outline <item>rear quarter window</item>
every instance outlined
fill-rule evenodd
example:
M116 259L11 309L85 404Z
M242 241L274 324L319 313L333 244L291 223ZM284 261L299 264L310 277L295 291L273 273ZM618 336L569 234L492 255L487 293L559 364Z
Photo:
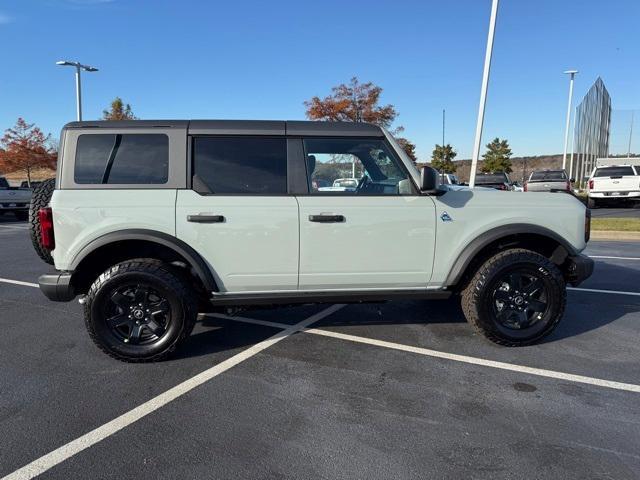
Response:
M598 168L595 173L593 177L601 177L624 176L631 176L635 175L634 169L630 165L625 167L618 167Z
M76 151L74 174L75 183L80 184L166 184L168 179L169 149L169 143L167 135L161 134L83 134L78 137Z

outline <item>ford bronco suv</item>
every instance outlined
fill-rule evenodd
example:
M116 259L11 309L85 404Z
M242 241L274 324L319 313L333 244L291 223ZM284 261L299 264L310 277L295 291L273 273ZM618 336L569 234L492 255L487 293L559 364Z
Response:
M56 271L39 277L40 290L53 301L70 301L79 295L90 337L108 354L125 361L150 361L164 358L191 333L198 312L287 304L384 301L395 299L440 299L459 294L466 319L481 333L496 343L511 346L531 344L552 332L564 313L567 282L576 285L591 274L594 262L580 254L589 238L590 212L570 194L546 193L532 196L489 189L440 185L438 172L426 166L419 171L387 131L377 126L361 123L290 121L148 121L74 122L64 126L56 180L38 185L30 209L33 245L44 260L55 265ZM357 185L352 189L327 189L320 187L351 176L357 171Z

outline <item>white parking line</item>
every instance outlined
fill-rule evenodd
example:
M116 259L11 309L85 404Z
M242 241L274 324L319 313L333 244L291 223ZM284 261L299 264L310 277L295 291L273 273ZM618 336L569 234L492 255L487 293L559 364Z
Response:
M26 230L30 227L26 226L14 225L8 225L0 224L0 228L14 229L19 230Z
M599 289L583 288L571 287L567 287L567 290L576 291L595 293L615 294L619 295L640 296L640 292L619 291L611 290Z
M33 478L43 473L60 463L114 434L206 382L244 361L254 356L267 348L342 308L345 305L332 305L332 306L294 325L285 325L282 330L266 340L262 341L222 362L181 383L124 414L39 458L6 476L1 480L23 480Z
M21 281L15 280L10 279L0 278L0 282L24 286L39 288L39 285L35 283Z
M640 257L627 257L609 256L605 256L589 255L590 258L599 259L605 259L626 260L640 260Z
M640 385L619 382L550 370L536 368L456 354L380 340L314 328L306 328L301 331L305 333L335 338L352 342L365 344L402 351L459 362L544 377L626 391L640 393ZM209 315L229 320L278 328L288 328L289 326L284 324L240 317L232 317L219 314Z

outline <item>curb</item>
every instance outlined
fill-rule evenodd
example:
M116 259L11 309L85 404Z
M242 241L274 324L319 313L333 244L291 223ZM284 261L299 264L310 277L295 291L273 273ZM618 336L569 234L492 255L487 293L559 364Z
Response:
M626 231L607 231L591 230L590 240L601 240L624 241L640 241L640 232Z

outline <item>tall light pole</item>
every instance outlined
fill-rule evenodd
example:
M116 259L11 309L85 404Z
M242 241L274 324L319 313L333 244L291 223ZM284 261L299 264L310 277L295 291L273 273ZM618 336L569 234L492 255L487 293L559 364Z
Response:
M571 75L570 76L569 96L567 108L566 121L564 142L563 157L562 168L566 170L566 163L568 143L570 122L571 116L572 97L573 93L574 78L578 71L576 70L569 70L562 73Z
M492 4L489 29L486 49L481 92L476 129L469 184L470 188L474 188L475 184L475 179L481 142L488 84L492 55L495 27L499 0L492 0Z
M81 88L81 70L84 70L88 72L95 72L99 69L86 65L84 65L78 62L66 61L59 61L55 63L60 66L72 66L76 68L76 72L75 76L76 82L76 88L77 110L77 120L82 122L82 111Z

